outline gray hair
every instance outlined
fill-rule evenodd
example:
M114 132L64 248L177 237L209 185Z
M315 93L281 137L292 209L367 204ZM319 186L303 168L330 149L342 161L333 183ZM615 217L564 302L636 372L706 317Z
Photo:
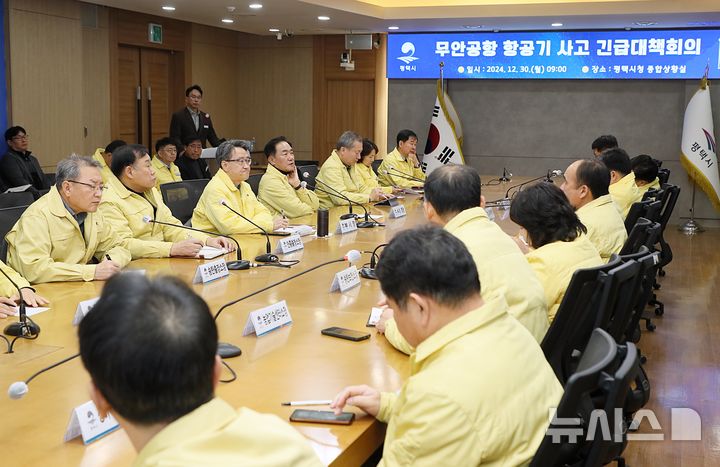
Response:
M218 164L220 164L224 161L230 159L232 153L234 148L240 148L245 149L249 156L252 150L252 143L246 140L232 139L233 140L228 140L222 143L217 147L215 156Z
M97 161L90 157L73 154L59 162L56 169L55 184L56 188L60 190L64 181L77 179L80 174L80 169L83 167L93 167L101 169L101 165Z
M340 150L341 148L352 149L352 147L356 142L360 142L362 145L362 137L358 134L352 131L347 130L339 138L336 144L336 150Z

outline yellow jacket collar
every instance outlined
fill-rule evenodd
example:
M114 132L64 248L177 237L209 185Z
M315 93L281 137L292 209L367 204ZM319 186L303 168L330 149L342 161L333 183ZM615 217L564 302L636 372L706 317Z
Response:
M583 206L576 211L579 211L585 209L590 209L608 204L613 203L612 197L608 194L599 197L595 199Z
M221 168L217 171L217 172L215 176L229 189L232 191L239 191L238 187L234 184L227 173Z
M343 167L350 168L353 166L347 166L342 160L339 155L339 154L335 148L331 153L330 158L335 158L337 163L338 163Z
M474 207L461 212L451 219L444 227L448 232L452 232L456 230L466 223L477 220L489 220L485 209L481 207Z
M138 194L132 191L125 186L116 176L115 178L109 180L108 183L112 188L118 195L121 199L126 199L130 197L134 194L139 196ZM152 193L153 188L149 189L144 193L152 198Z
M272 164L268 163L267 165L266 174L270 177L279 179L283 179L287 181L287 176L284 174Z
M60 194L55 186L52 186L49 192L45 196L49 197L48 204L50 212L57 217L65 217L75 222L75 219L67 209Z

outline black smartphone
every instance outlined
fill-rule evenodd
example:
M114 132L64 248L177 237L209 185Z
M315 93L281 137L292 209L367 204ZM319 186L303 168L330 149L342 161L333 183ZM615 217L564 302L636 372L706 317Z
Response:
M364 340L369 339L370 335L369 333L362 332L339 327L331 327L322 330L321 333L328 336L354 341L360 341Z
M290 422L303 422L318 423L342 425L350 425L354 420L356 414L349 412L344 412L338 415L331 411L322 411L312 410L296 409L290 416Z

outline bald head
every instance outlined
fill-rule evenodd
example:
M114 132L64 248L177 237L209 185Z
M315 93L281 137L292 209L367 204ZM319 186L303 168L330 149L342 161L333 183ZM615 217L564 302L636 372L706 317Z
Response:
M610 182L610 173L607 167L600 161L596 159L577 160L567 168L564 174L565 180L561 187L572 206L577 209L600 197L608 194L608 189Z

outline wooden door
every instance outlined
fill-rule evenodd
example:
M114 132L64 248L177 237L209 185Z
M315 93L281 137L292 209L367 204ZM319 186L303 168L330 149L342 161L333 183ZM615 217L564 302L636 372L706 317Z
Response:
M326 150L321 154L322 160L326 159L334 147L339 136L345 131L349 130L354 131L364 137L373 139L374 129L374 81L368 80L339 80L329 79L327 83L327 96L325 114L326 118L325 127L326 131L324 145Z
M119 138L129 143L137 143L141 141L142 134L137 133L142 122L138 112L138 94L140 90L141 83L140 76L140 48L120 46L118 49L118 71L117 80L119 89L118 96L118 106Z

